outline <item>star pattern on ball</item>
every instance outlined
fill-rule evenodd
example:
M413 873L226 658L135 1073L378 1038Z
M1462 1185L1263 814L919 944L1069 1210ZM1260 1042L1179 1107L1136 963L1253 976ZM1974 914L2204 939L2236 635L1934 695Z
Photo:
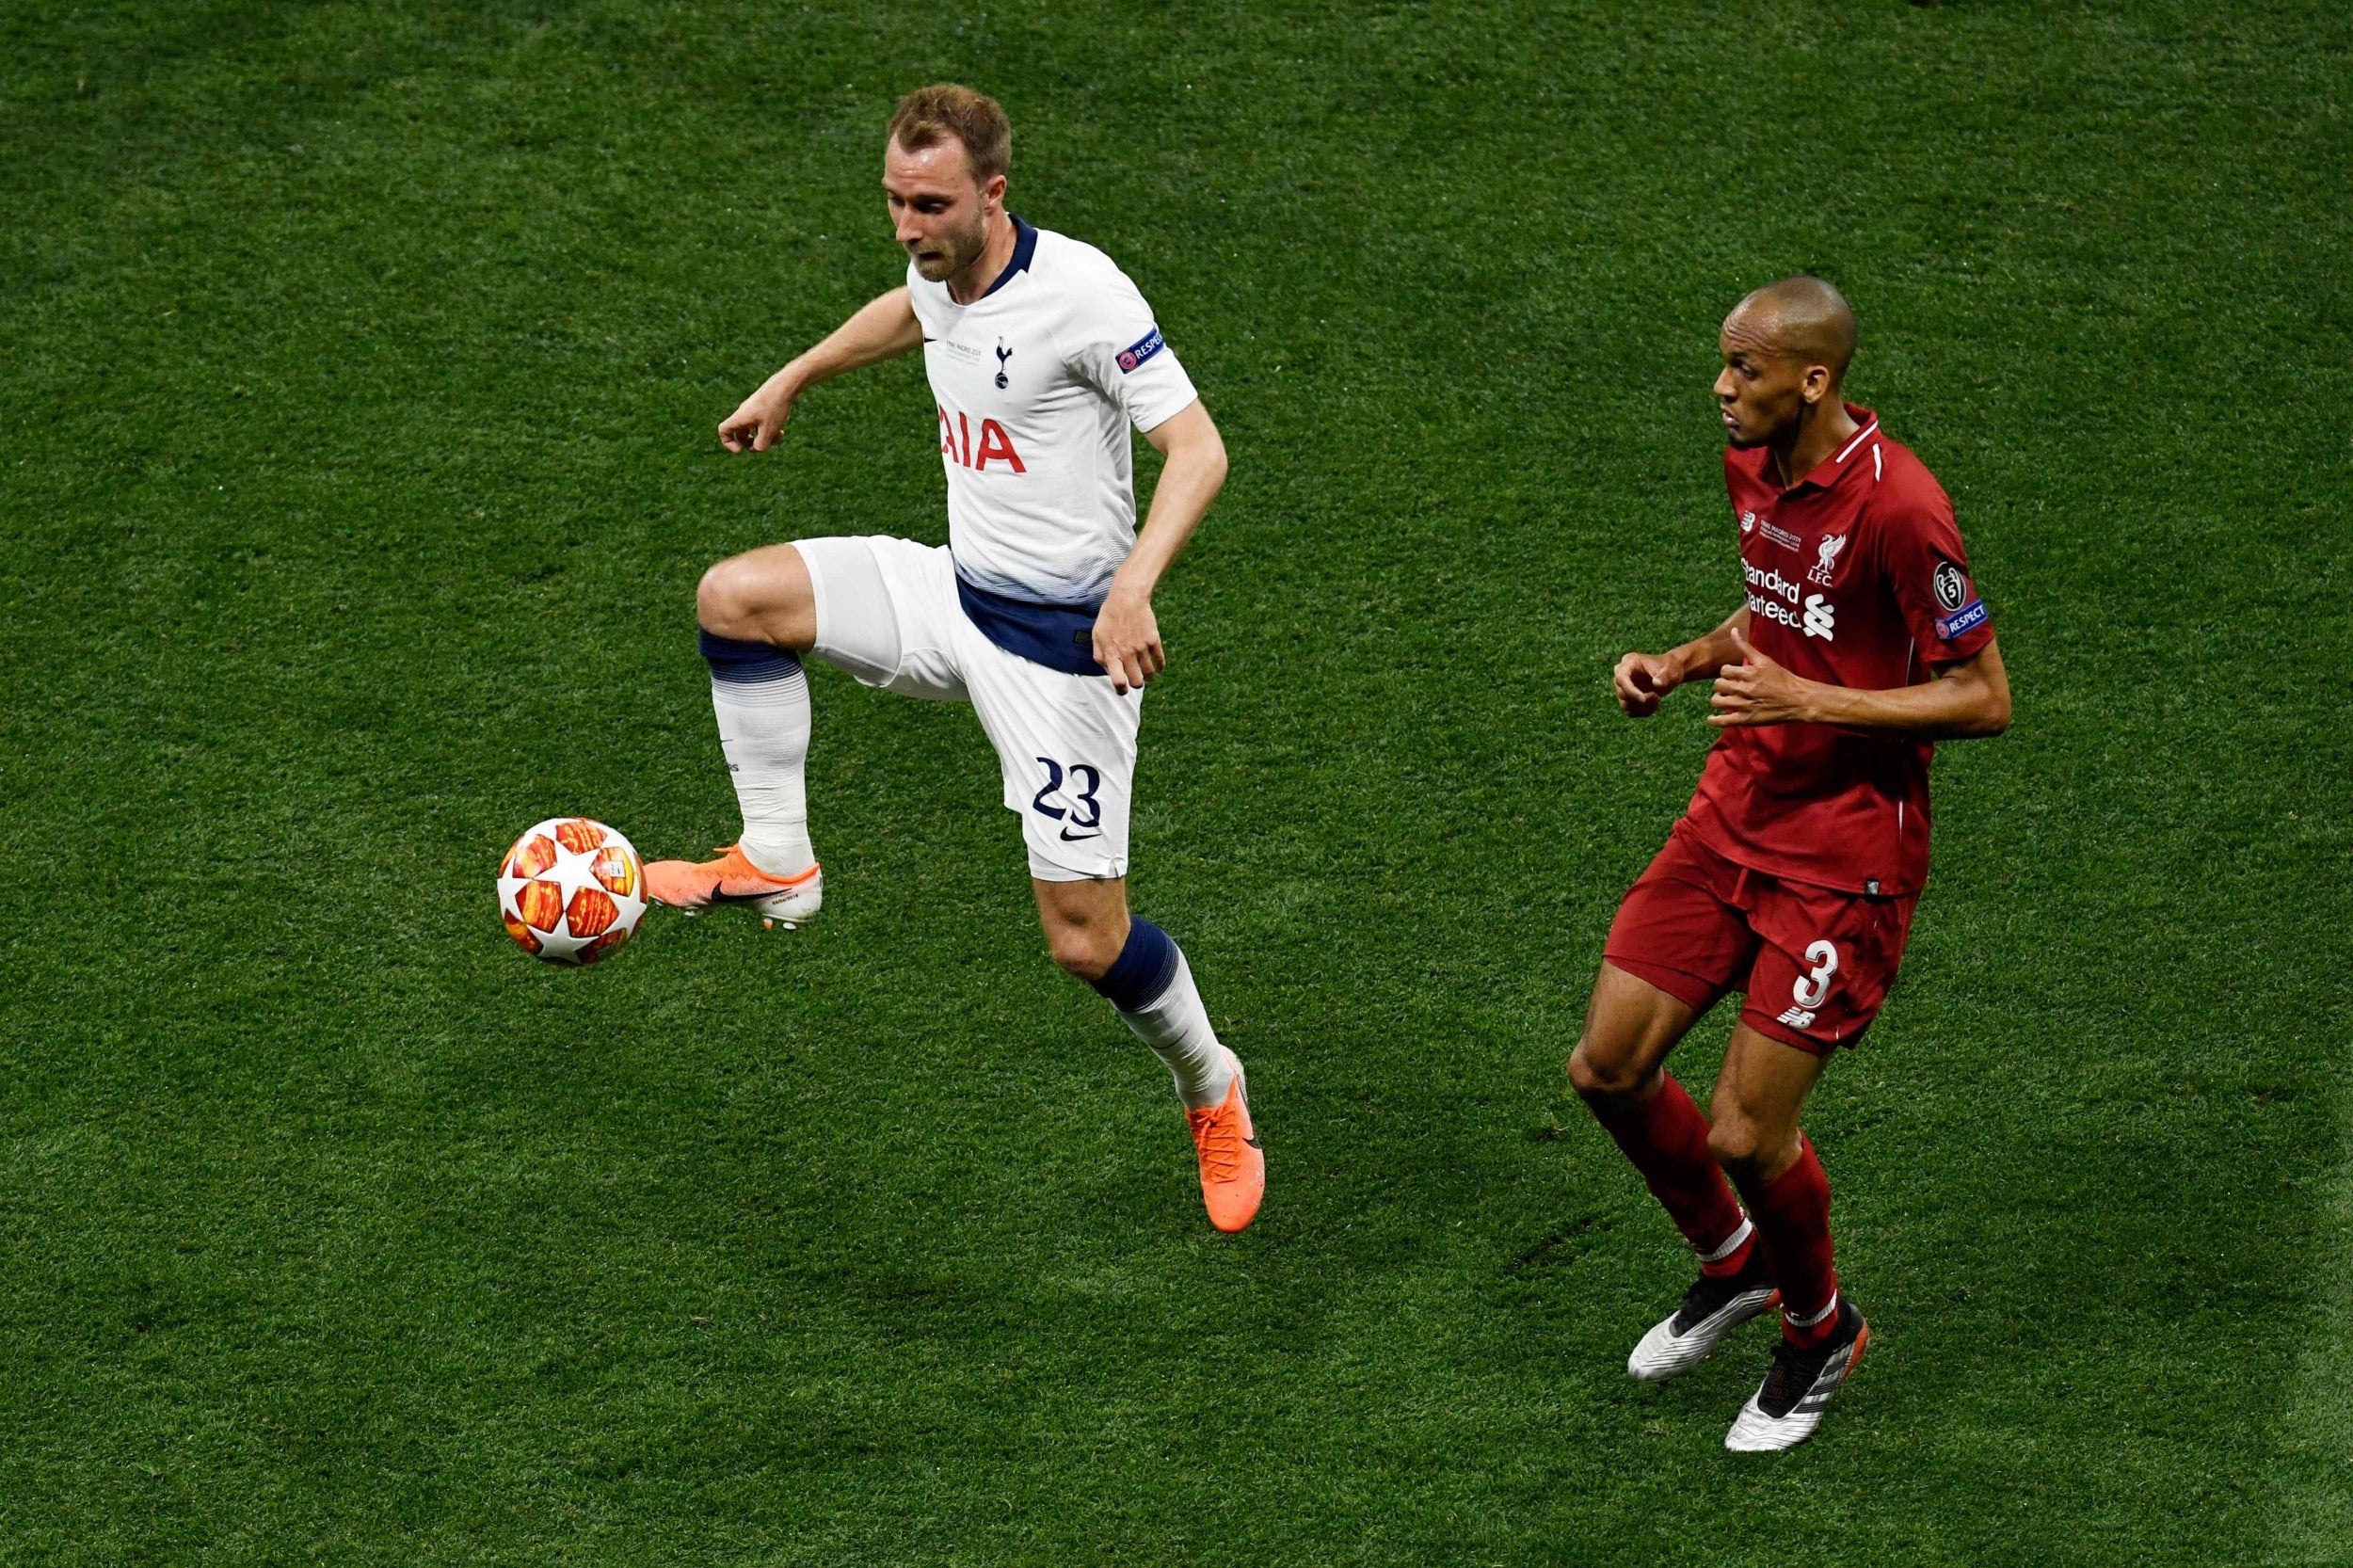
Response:
M626 838L604 824L584 817L562 817L539 823L518 837L502 862L497 882L502 920L515 943L532 956L553 963L582 965L596 963L620 948L635 931L646 908L643 861Z

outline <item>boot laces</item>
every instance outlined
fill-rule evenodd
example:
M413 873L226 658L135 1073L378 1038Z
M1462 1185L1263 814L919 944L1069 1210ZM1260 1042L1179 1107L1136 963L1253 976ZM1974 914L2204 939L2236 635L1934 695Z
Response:
M1801 1347L1783 1338L1776 1346L1773 1359L1756 1402L1766 1414L1777 1419L1785 1416L1810 1392L1834 1356L1844 1346L1835 1333L1818 1344Z
M1194 1112L1194 1138L1203 1172L1211 1181L1222 1182L1236 1179L1241 1168L1242 1138L1239 1105L1231 1114L1222 1106Z

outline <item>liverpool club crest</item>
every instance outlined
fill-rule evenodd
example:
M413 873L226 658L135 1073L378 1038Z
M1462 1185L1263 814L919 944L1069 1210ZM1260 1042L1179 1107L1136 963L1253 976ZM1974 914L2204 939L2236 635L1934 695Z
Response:
M1837 560L1848 541L1848 536L1824 536L1817 544L1817 562L1807 573L1808 581L1825 587L1832 584Z

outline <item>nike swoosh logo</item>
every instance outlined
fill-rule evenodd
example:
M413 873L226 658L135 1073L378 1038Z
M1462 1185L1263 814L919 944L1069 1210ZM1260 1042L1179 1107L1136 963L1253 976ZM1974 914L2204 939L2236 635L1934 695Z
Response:
M1103 835L1100 829L1084 833L1075 834L1065 827L1061 830L1060 838L1064 842L1077 841L1099 838Z

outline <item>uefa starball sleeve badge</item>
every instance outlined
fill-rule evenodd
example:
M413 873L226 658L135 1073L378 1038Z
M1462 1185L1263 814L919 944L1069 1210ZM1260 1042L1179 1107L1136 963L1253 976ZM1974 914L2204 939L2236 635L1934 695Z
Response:
M1966 576L1955 563L1946 560L1938 562L1933 573L1932 589L1940 613L1934 623L1935 635L1941 640L1949 642L1987 621L1991 614L1981 600L1973 595Z

